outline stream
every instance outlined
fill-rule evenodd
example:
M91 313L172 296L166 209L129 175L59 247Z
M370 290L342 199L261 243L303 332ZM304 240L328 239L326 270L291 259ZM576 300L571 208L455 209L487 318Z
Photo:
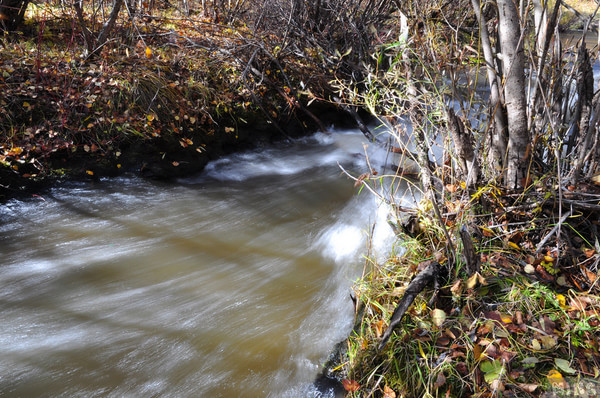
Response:
M0 306L2 325L0 336L0 397L289 397L322 396L312 384L335 344L346 337L353 325L352 284L362 273L370 228L375 222L372 252L385 254L394 240L392 231L385 221L388 209L366 192L358 193L353 181L342 174L337 162L358 175L367 170L363 136L357 131L336 131L232 155L210 163L201 174L172 183L154 182L132 176L63 184L28 200L13 200L0 207ZM370 149L369 160L376 167L385 161L385 153Z

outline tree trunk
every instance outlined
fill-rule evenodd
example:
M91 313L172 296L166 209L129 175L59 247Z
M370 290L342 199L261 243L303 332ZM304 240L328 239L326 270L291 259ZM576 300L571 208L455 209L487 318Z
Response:
M93 55L97 56L106 42L114 26L119 13L123 3L123 0L114 0L113 7L108 19L104 24L102 28L96 41L94 52L89 56Z
M499 40L502 52L503 73L505 82L504 91L508 124L508 155L505 182L505 186L512 189L521 187L527 172L529 153L528 155L529 137L527 126L527 111L526 90L524 70L524 55L519 16L517 7L512 0L497 0L499 25Z
M569 178L571 184L576 184L581 172L584 167L588 153L594 149L592 146L595 127L590 128L592 115L594 91L594 78L590 58L584 41L578 51L577 73L576 76L578 100L576 106L575 116L577 120L572 132L572 139L577 140L577 155L574 161L575 162Z
M490 90L490 100L489 98L491 112L494 122L493 128L491 129L490 150L488 163L492 171L490 174L497 175L497 171L504 169L506 153L507 153L507 123L505 110L499 86L498 77L499 73L487 28L487 22L481 11L481 5L479 0L471 0L472 6L479 23L481 43L486 64L487 77Z
M480 170L478 160L474 153L473 144L473 138L471 133L465 126L462 120L458 118L452 108L447 108L446 115L447 123L453 140L458 163L462 172L462 178L464 179L466 186L470 188L476 186L480 178Z
M534 16L535 29L536 39L536 48L538 57L540 57L544 50L548 24L547 7L547 2L540 0L533 0Z

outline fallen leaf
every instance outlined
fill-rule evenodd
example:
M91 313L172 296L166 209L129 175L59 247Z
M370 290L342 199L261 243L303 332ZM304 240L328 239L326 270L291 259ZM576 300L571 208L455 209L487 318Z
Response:
M521 247L517 244L511 241L508 241L507 243L509 247L510 247L517 250L521 250Z
M488 284L484 277L478 272L475 274L477 275L479 284L483 286L487 286Z
M574 374L578 372L575 369L571 368L570 365L569 361L559 358L555 358L554 361L555 365L561 370L565 373L573 375Z
M478 280L478 273L474 273L471 277L470 276L466 283L466 287L469 289L473 289L477 284Z
M378 321L373 323L374 330L375 332L376 338L380 338L382 334L383 326L384 322L382 318Z
M566 278L563 274L556 279L556 283L560 286L564 286L562 287L568 286L568 283Z
M591 258L592 257L596 254L596 250L584 247L582 250L584 254L587 258Z
M354 392L359 390L360 388L360 386L357 381L353 380L344 379L342 382L343 385L345 390L350 392Z
M542 345L544 349L550 349L554 348L557 344L557 340L552 336L541 336L540 339Z
M503 369L502 362L495 360L493 361L486 361L482 362L480 366L480 370L484 373L484 378L487 383L491 383L491 382L500 378L501 373Z
M145 52L145 54L148 59L152 58L152 50L148 47L146 47Z
M494 379L490 384L490 386L492 390L495 394L494 395L505 390L505 387L501 380L498 378L499 379Z
M521 362L521 363L524 368L528 368L533 367L538 363L541 361L538 358L534 357L525 357Z
M446 319L446 313L442 310L437 308L432 311L431 316L434 324L439 328L440 328Z
M585 311L586 308L588 304L582 297L573 297L570 301L570 306L571 310L580 311Z
M475 344L473 348L473 352L474 358L475 360L479 360L483 351L481 346L479 344Z
M547 378L549 383L554 387L562 388L564 389L568 387L568 384L564 379L561 373L554 369L548 373Z
M566 299L564 295L560 294L556 294L556 298L558 301L560 307L564 309L565 307L566 309Z
M527 274L531 274L535 273L535 267L531 264L526 264L524 268L524 270Z
M530 393L534 393L535 391L539 386L540 385L535 384L517 383L517 385L518 387L526 392Z
M434 384L434 388L437 389L444 385L446 382L446 378L443 373L439 373Z
M462 281L459 279L453 284L450 290L454 296L460 296L462 289Z
M416 341L418 342L418 346L421 357L426 360L427 358L427 357L422 347L421 342L420 340Z
M456 192L459 188L459 186L458 185L450 184L446 184L446 186L445 187L448 192L452 193Z
M495 235L494 231L485 227L480 226L480 230L481 229L484 236L487 237L491 237L495 236Z
M384 388L384 393L383 398L396 398L396 394L390 387L386 385Z
M593 283L595 282L597 278L597 274L586 269L584 269L584 271L590 282Z

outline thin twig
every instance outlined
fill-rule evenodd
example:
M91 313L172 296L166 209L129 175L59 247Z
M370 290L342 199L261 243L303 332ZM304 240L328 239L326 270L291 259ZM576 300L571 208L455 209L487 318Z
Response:
M535 253L538 254L547 242L559 229L567 218L571 216L573 210L569 210L559 221L554 227L538 244Z

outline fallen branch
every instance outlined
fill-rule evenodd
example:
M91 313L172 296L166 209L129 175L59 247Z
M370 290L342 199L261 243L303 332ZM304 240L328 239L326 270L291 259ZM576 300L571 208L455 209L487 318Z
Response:
M389 326L384 333L378 348L380 350L385 346L395 328L399 325L404 315L418 294L421 292L432 282L437 286L441 271L441 266L437 261L429 265L410 282L401 300L398 304L391 317Z

